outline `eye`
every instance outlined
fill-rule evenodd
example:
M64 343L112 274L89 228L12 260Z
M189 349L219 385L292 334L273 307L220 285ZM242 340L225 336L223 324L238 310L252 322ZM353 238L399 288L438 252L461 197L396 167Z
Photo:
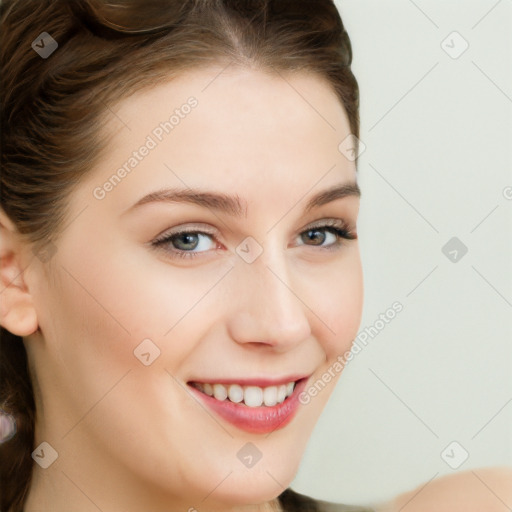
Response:
M340 219L331 219L318 225L309 227L309 228L298 235L298 239L304 242L304 245L308 245L324 249L333 250L343 245L345 240L353 240L357 238L357 236L353 230L351 230L346 222Z
M153 241L151 245L155 247L164 249L171 257L175 256L185 258L190 258L194 257L199 253L206 252L209 250L217 248L217 246L214 242L214 236L213 234L196 230L183 230L172 234L167 233Z
M214 234L196 229L191 228L187 229L182 229L176 232L165 233L150 243L155 248L162 249L168 257L188 258L194 258L201 254L220 248L220 244L217 242ZM297 236L298 241L297 245L304 245L318 248L324 250L334 250L341 247L348 240L353 240L357 238L356 233L350 229L347 223L340 219L331 219L323 221L317 225L308 227Z

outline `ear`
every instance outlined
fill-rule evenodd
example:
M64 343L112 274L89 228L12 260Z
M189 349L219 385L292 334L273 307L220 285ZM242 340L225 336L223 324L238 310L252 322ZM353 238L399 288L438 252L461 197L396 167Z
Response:
M24 281L24 269L22 265L22 241L16 228L4 211L0 207L0 325L13 334L21 337L30 335L36 331L38 327L37 316L31 295Z

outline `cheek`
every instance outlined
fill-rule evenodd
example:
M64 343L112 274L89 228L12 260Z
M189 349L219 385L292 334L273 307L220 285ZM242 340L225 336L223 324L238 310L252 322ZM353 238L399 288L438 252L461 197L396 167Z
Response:
M63 262L57 275L58 285L52 294L56 302L53 313L58 320L57 337L66 346L62 347L69 356L81 354L83 364L99 367L107 366L110 373L116 368L137 367L141 364L135 357L134 352L143 340L150 339L159 349L171 372L180 365L194 349L194 339L200 339L202 333L207 327L202 311L204 298L227 270L223 267L213 272L197 268L189 272L182 268L174 268L155 258L151 259L132 250L131 256L123 256L127 251L117 250L115 260L97 252L88 252L84 250Z
M362 268L358 252L355 247L352 254L323 277L315 287L312 303L315 305L315 313L321 318L325 335L317 338L321 341L328 360L335 358L349 349L356 335L361 322L363 302L363 281ZM322 289L319 288L322 282Z
M86 266L78 259L67 259L55 274L55 286L44 292L46 320L42 322L42 330L47 343L46 357L47 365L41 365L47 390L60 398L61 409L53 415L60 418L58 427L63 435L102 397L101 402L87 418L89 427L96 429L97 439L109 437L103 430L104 426L115 427L119 433L115 450L121 453L131 434L129 430L140 431L150 428L149 419L157 409L171 421L173 416L168 404L178 404L184 410L195 410L179 386L175 385L167 370L174 375L194 348L193 343L180 343L184 337L183 327L187 322L179 323L180 318L193 306L204 292L198 283L187 281L176 283L171 276L163 278L161 268L142 267L135 273L119 258L113 266L105 258L101 265L99 256L97 263L88 257ZM137 358L133 351L148 337L155 345L144 346L151 358L155 346L160 350L159 356L147 367ZM142 420L133 422L133 404L137 404ZM159 441L170 442L162 432ZM175 324L176 328L164 336ZM186 339L194 339L191 332ZM85 423L81 423L79 428L85 428Z

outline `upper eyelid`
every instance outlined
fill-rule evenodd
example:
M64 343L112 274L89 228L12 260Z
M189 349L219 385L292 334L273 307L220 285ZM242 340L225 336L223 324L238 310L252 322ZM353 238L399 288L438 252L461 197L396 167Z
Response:
M221 232L217 229L205 224L197 223L199 224L184 225L178 226L178 227L165 230L155 237L155 239L165 236L172 236L187 232L196 233L202 233L214 236ZM297 233L302 233L303 231L317 227L329 227L333 224L350 226L352 222L344 218L326 217L309 223L297 230Z
M191 225L187 225L185 226L181 225L174 228L169 228L163 231L159 234L154 237L154 239L158 239L164 237L178 235L182 233L202 233L214 236L218 231L217 229L203 225L199 224L195 225L193 224Z

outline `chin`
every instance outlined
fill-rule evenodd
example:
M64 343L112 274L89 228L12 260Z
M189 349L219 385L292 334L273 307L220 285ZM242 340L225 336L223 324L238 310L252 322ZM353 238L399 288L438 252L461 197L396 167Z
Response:
M270 461L264 464L264 456L252 468L236 467L242 464L238 460L234 460L231 466L223 466L221 471L213 471L214 478L209 478L209 489L204 489L204 496L211 494L204 503L209 509L255 505L268 502L276 498L289 486L296 474L300 460L295 461L293 456L288 456L284 454L275 455L276 463Z
M233 508L266 503L275 499L287 488L291 481L276 481L268 474L260 480L250 477L234 479L236 478L227 477L226 479L204 503L209 510ZM201 509L200 503L197 508Z

